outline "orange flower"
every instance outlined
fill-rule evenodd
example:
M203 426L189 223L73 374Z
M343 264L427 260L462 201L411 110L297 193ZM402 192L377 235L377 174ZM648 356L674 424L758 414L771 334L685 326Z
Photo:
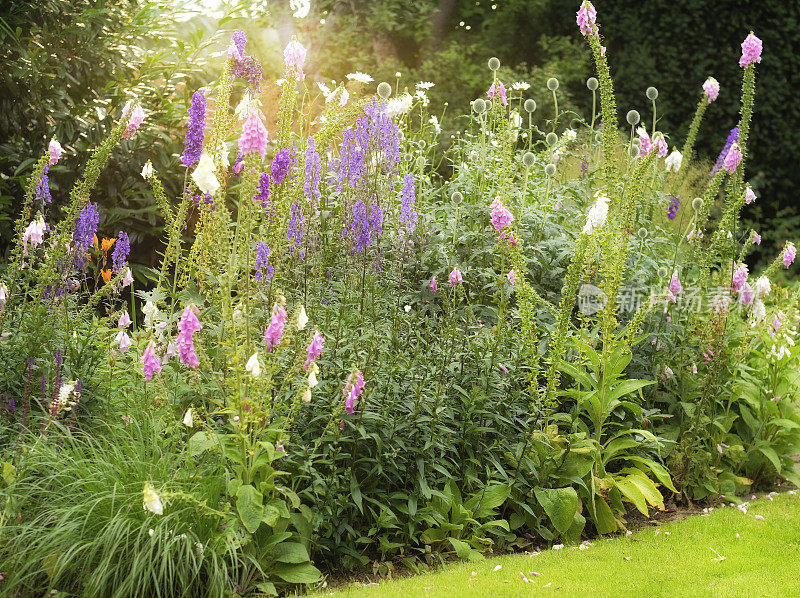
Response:
M106 252L112 247L116 240L116 238L108 239L110 238L103 238L101 247L103 252Z
M114 272L110 269L105 269L107 270L101 270L101 275L104 281L104 282L108 283L110 280L113 273Z
M96 251L98 250L98 239L96 233L93 237L93 245Z

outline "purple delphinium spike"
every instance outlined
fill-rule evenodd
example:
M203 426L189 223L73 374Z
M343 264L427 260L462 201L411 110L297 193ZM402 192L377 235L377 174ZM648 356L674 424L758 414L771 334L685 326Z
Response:
M299 201L295 201L291 207L291 217L287 227L287 238L290 242L290 251L293 255L294 251L300 249L305 231L304 227L305 221ZM304 259L304 252L300 252L301 259Z
M181 158L182 163L187 167L195 164L199 161L202 151L206 118L206 113L207 101L203 90L198 90L193 94L190 107L188 108L189 120L185 141L185 149Z
M733 143L738 142L740 131L738 127L734 127L730 132L723 149L719 155L717 160L712 170L711 174L712 178L719 170L723 168L725 159Z
M118 237L112 256L113 270L115 272L120 272L125 265L130 252L130 241L128 235L124 231L120 231Z
M75 247L75 251L74 264L77 269L83 269L85 262L85 253L91 245L95 236L99 222L99 212L94 204L88 203L79 214L73 235L73 240Z
M306 161L305 164L305 172L304 193L307 200L316 208L321 197L319 186L321 179L321 162L319 154L316 150L314 137L309 137L305 154Z
M281 184L289 175L291 171L293 161L292 156L292 152L287 148L281 148L274 157L271 169L271 176L275 184Z
M270 254L270 247L265 243L259 241L256 246L255 275L254 277L256 281L261 281L266 273L266 279L271 279L274 273L274 270L272 266L268 264L268 258Z
M668 209L668 219L673 220L676 218L677 212L680 206L681 197L678 195L674 196L670 196L670 201Z
M406 174L403 179L403 185L401 199L400 224L404 228L404 232L410 235L414 232L418 217L416 210L414 209L415 199L415 194L414 177L410 174Z
M35 198L43 204L50 204L52 201L49 185L49 178L48 174L49 168L49 164L44 166L41 177L38 183L37 182Z

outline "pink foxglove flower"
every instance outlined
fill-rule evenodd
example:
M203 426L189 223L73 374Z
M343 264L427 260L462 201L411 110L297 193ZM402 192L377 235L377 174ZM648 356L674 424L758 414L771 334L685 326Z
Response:
M59 142L54 138L52 138L48 145L49 160L48 164L52 166L57 163L63 153L63 149Z
M119 345L120 350L123 354L129 349L132 344L132 342L130 338L124 329L118 332L114 339Z
M512 269L506 275L508 280L510 284L514 285L516 282L516 275L514 270Z
M742 50L742 55L739 61L739 66L744 68L753 63L761 63L762 41L751 32L741 44Z
M451 286L455 286L457 284L463 284L463 279L461 273L456 266L452 271L449 276L449 282Z
M739 293L743 286L747 281L749 275L748 268L747 264L741 264L733 274L732 279L732 291L735 293Z
M487 92L487 96L494 101L495 96L499 94L501 102L504 106L508 106L508 102L506 96L506 89L501 81L495 81L492 85Z
M345 411L349 414L353 414L355 409L356 402L363 391L365 383L362 373L358 370L350 373L347 379L346 384L343 390L343 394L345 397Z
M145 380L149 382L153 375L161 371L161 362L155 352L155 343L151 339L141 358L142 368Z
M752 304L755 297L755 294L749 283L744 283L740 290L739 302L744 306L748 306Z
M753 238L752 243L755 244L760 245L761 243L761 237L759 233L755 232L753 234Z
M438 287L437 281L435 275L431 280L429 285L430 289L433 293L437 293Z
M129 315L126 310L120 317L118 321L118 327L123 329L128 327L132 322Z
M303 67L306 56L306 50L293 36L291 41L286 47L284 51L284 60L287 73L290 72L294 72L298 81L302 81L304 77Z
M123 108L122 117L125 118L130 112L130 117L127 124L126 129L123 134L123 139L130 139L135 133L145 118L145 114L139 103L132 107L132 101L130 99Z
M733 173L740 164L741 164L743 157L740 146L734 142L731 146L724 160L723 167L729 172Z
M127 268L122 280L122 288L125 288L130 285L133 281L132 273L130 268Z
M796 254L796 249L793 243L789 242L786 247L784 251L782 261L784 266L787 268L792 264L795 258Z
M640 149L639 154L641 158L649 154L653 149L653 144L648 133L645 128L641 126L637 128L637 133L639 137L640 145Z
M657 149L658 157L666 157L668 152L668 146L662 134L656 134L653 141L654 145Z
M752 189L748 186L747 187L745 193L745 202L746 204L750 204L754 202L756 200L756 196Z
M177 340L180 362L195 369L199 368L199 361L196 354L193 342L193 334L203 328L196 315L199 311L197 306L187 305L183 312L178 325L179 329Z
M710 77L703 83L703 90L708 100L708 104L716 100L720 91L720 87L718 81L714 77Z
M37 219L30 222L23 234L23 255L27 257L27 246L29 242L33 248L35 248L42 243L45 227L44 217L40 215Z
M504 207L498 197L491 203L491 223L499 234L503 229L509 226L514 219L513 215L508 209Z
M270 323L265 333L264 339L267 346L267 352L271 352L273 348L278 346L282 337L287 317L287 313L284 307L277 304L273 308Z
M576 20L581 32L585 37L591 34L598 34L598 29L596 23L596 10L592 3L587 0L585 0L578 11Z
M267 130L261 119L261 115L259 111L253 110L242 126L242 132L238 142L240 155L245 156L251 153L259 153L263 159L266 154L268 135Z
M9 294L8 288L4 283L0 283L0 312L2 312L5 308L6 303L8 298L8 292Z
M308 370L310 365L319 357L322 351L324 343L324 339L319 331L316 330L313 338L307 349L307 359L303 366L305 370Z
M679 279L678 273L679 272L675 271L672 276L669 284L669 288L670 292L676 295L680 294L683 290L682 285Z

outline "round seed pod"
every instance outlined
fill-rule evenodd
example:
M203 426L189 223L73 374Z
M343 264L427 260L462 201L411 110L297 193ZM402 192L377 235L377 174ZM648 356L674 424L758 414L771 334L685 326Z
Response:
M500 63L499 59L495 57L491 57L488 62L488 66L490 70L495 71L497 71L500 67Z
M643 240L647 238L648 236L648 232L646 228L642 227L638 229L637 234L638 237Z
M423 150L426 148L427 144L425 140L421 139L417 142L418 147Z
M493 107L493 104L491 100L485 100L486 111L490 113Z
M597 90L599 86L599 82L597 78L593 77L589 77L586 82L586 85L589 90L593 91Z
M486 101L481 98L477 98L479 99L474 100L472 106L473 111L477 114L481 114L486 111Z
M635 126L640 122L641 118L639 113L635 110L630 110L626 116L626 120L630 126Z
M522 157L522 161L524 165L528 168L532 167L533 166L535 161L535 157L533 153L529 152L526 152Z
M697 197L693 199L692 203L692 207L695 212L699 212L702 208L704 204L704 201L701 197Z
M657 272L659 278L665 278L668 276L668 272L667 268L662 266L663 267L659 267Z
M427 164L427 159L423 156L418 156L415 161L415 164L418 169L423 169Z
M386 82L381 82L377 87L377 92L379 96L383 99L388 99L391 94L392 90L391 85Z
M638 138L634 138L632 142L632 147L638 151L641 147L641 140Z
M551 91L556 91L559 87L559 82L556 78L552 77L548 79L546 84L548 89Z
M656 87L651 86L646 89L646 96L650 101L657 99L659 93Z
M451 202L455 204L460 204L463 200L463 196L461 192L457 191L456 191L451 194Z
M555 132L551 132L546 135L546 136L545 140L548 146L554 146L558 141L558 136Z
M524 109L529 113L533 113L536 109L537 106L535 100L531 99L526 99L523 105Z
M544 169L546 175L550 177L554 176L556 172L556 166L553 164L547 164Z

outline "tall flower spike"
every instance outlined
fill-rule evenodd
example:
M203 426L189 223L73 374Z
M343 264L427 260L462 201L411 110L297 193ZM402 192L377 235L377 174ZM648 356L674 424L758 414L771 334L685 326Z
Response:
M720 86L717 80L713 77L709 77L703 84L703 90L708 100L708 104L716 100L718 96L720 90Z
M193 94L190 107L188 108L189 120L185 141L185 148L181 160L186 167L191 166L198 162L202 153L206 115L206 111L207 101L203 90L198 90Z
M48 147L49 159L48 165L52 166L58 162L63 152L63 149L59 142L53 137L50 142Z
M151 339L141 358L142 370L144 375L145 381L150 381L153 375L161 371L161 361L155 353L155 343Z
M319 331L315 331L313 338L307 349L307 358L303 368L308 371L310 365L318 358L322 351L324 343L324 339Z
M737 143L733 143L724 160L723 167L729 172L734 172L742 162L743 156L740 147Z
M510 210L504 207L499 198L495 198L491 205L491 223L498 233L502 232L502 230L510 225L514 218Z
M216 177L214 163L212 157L206 153L202 153L198 164L192 175L192 178L204 195L213 196L219 188L220 184Z
M451 286L455 286L457 284L463 284L463 279L462 274L457 267L452 270L449 276L449 282Z
M123 110L123 119L130 111L130 117L127 124L126 129L123 134L123 139L130 139L135 133L145 118L145 114L139 103L132 107L132 102L129 100L126 104Z

